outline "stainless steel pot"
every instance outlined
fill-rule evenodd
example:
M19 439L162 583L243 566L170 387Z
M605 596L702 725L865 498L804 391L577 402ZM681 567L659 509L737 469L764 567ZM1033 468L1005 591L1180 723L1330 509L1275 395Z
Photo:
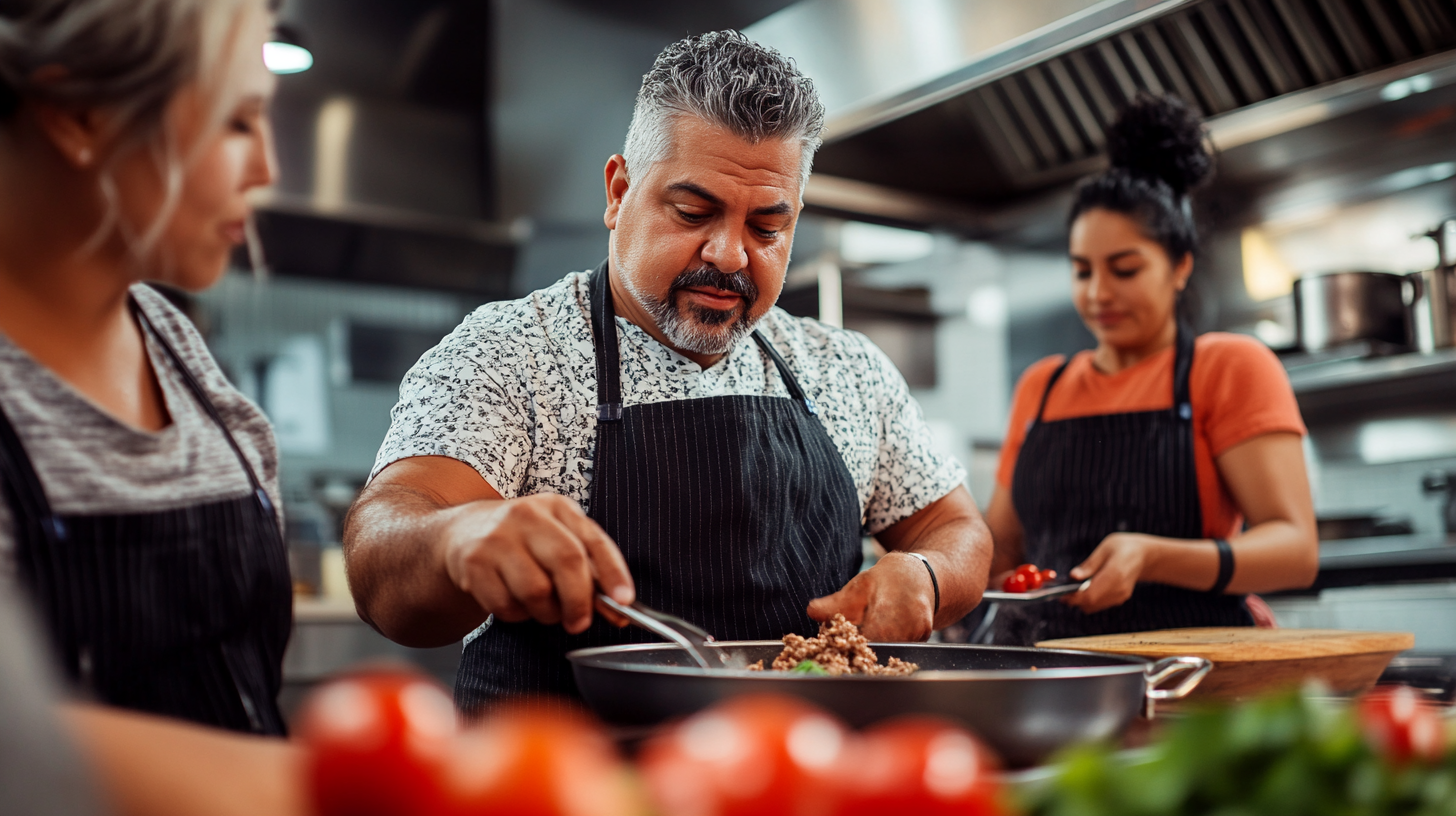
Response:
M894 656L919 664L921 670L912 676L859 676L817 677L792 673L698 668L680 647L668 644L637 644L586 649L569 652L578 688L593 711L606 722L620 726L650 726L696 712L728 697L748 693L780 693L801 697L832 712L856 728L899 715L928 714L957 719L985 740L1012 768L1036 764L1069 743L1115 737L1155 701L1177 699L1189 694L1213 665L1200 657L1175 657L1156 662L1137 657L1065 650L950 644L876 644L872 644L882 661ZM771 662L783 647L779 641L749 641L708 644L728 651L734 660ZM1158 687L1177 676L1180 680L1173 689Z
M1428 353L1456 345L1456 304L1452 304L1456 296L1456 240L1456 219L1449 219L1416 238L1429 238L1436 243L1438 255L1437 267L1419 273L1424 291L1423 296L1413 310L1414 329L1417 345L1422 352Z
M1314 352L1357 341L1368 341L1380 351L1402 351L1414 349L1415 344L1411 308L1421 296L1423 288L1419 274L1403 275L1382 272L1350 271L1301 278L1295 281L1293 292L1299 344L1307 351Z

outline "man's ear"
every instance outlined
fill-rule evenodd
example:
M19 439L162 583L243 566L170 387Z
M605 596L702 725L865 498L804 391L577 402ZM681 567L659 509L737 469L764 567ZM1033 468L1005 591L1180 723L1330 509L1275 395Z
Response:
M604 214L604 225L611 230L615 230L618 216L622 202L630 186L625 158L619 154L615 154L609 158L604 170L604 176L607 200L607 207Z
M94 164L101 153L106 135L106 118L95 111L70 109L48 102L32 102L31 109L35 120L47 139L67 163L78 169L86 169ZM46 66L35 72L34 82L41 85L64 77L65 70L57 66Z

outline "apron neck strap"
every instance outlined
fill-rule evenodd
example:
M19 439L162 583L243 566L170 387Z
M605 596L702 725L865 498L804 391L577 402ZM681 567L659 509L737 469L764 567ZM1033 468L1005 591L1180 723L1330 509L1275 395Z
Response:
M1033 420L1035 422L1041 422L1048 399L1053 387L1057 382L1066 370L1072 359L1069 355L1055 371L1049 379L1047 384L1044 390L1036 413Z
M157 341L188 389L204 412L221 431L243 468L255 495L267 510L272 511L272 504L254 470L235 438L201 384L165 336L159 332L133 295L128 301L131 311L144 331Z
M621 394L619 342L609 278L608 261L604 260L589 278L589 290L591 325L596 358L597 388L597 422L621 421L623 406ZM801 403L811 415L817 415L817 405L807 397L781 355L758 330L754 330L752 336L761 349L769 355L794 400Z
M595 355L597 382L597 422L616 422L621 420L623 409L620 380L620 359L619 342L609 278L608 261L604 260L589 277L590 317Z
M1175 356L1173 386L1173 402L1174 410L1179 418L1185 421L1191 421L1192 414L1190 381L1196 335L1190 326L1180 320L1178 323L1175 344Z
M15 429L2 409L0 409L0 486L10 503L18 533L26 519L36 519L43 529L43 534L53 543L65 537L64 529L53 512L32 462L25 450Z
M817 416L817 407L814 401L806 396L786 362L780 354L760 331L756 329L751 333L753 338L762 350L770 356L793 399L803 404L810 415Z
M1175 354L1173 388L1173 410L1183 421L1189 421L1192 417L1190 378L1196 335L1188 325L1179 320L1175 342ZM1041 400L1034 418L1034 422L1041 422L1051 390L1069 366L1072 358L1068 357L1054 372L1042 394Z

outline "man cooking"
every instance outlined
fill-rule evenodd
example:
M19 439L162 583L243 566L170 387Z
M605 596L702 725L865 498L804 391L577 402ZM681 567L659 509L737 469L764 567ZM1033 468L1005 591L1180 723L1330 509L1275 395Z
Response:
M686 38L664 49L643 81L623 152L605 164L609 260L519 300L481 306L408 373L371 481L348 518L344 538L350 581L361 615L384 634L406 645L435 646L466 639L455 695L467 712L504 695L575 692L566 651L651 638L615 617L593 621L595 591L646 604L697 623L721 639L776 639L842 613L874 641L915 641L960 618L978 602L989 570L990 536L966 488L963 468L936 444L896 368L865 337L775 310L824 112L812 84L778 53L731 31ZM866 532L891 551L871 569L857 575Z

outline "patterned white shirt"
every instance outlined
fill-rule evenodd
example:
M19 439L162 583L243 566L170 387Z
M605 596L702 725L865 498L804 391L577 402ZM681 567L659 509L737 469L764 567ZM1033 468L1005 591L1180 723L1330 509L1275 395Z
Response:
M407 373L371 478L392 462L414 456L446 456L473 466L505 499L547 492L568 496L586 506L590 494L596 434L596 371L589 316L588 275L577 272L520 300L489 303L476 310ZM896 368L866 337L773 308L758 324L817 407L820 418L858 488L864 531L875 534L946 495L965 480L964 467L933 440L922 413ZM729 354L706 371L621 317L616 318L620 339L622 395L625 406L729 395L789 396L771 359L748 338L738 343Z

